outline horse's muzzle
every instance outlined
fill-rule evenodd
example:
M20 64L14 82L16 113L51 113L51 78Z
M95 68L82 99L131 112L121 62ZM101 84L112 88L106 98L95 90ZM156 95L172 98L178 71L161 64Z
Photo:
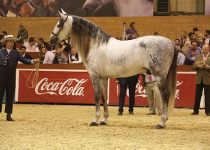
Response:
M52 35L50 38L50 43L53 44L57 44L59 39L58 38L57 36Z

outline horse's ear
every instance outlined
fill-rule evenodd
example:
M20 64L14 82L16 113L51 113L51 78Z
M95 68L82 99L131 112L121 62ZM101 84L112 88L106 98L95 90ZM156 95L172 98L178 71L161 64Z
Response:
M61 18L65 19L66 15L67 14L64 14L59 11L58 12Z
M66 15L68 14L61 8L61 12Z

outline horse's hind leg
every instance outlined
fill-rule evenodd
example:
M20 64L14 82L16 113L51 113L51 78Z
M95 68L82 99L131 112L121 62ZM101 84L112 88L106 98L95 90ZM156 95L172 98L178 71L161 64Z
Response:
M95 104L96 110L95 115L95 119L91 122L90 126L97 126L99 124L100 114L100 98L101 92L100 94L101 90L100 85L100 80L98 76L90 76L91 78L94 90Z
M161 119L160 118L160 122L156 127L157 129L161 129L165 127L165 124L168 119L168 104L170 93L167 85L166 84L162 84L162 87L161 85L160 90L162 98L163 105Z
M104 120L103 118L100 122L100 125L107 125L107 120L109 115L108 112L107 96L107 90L108 82L108 78L104 78L99 81L101 81L100 85L101 83L101 95L104 108Z

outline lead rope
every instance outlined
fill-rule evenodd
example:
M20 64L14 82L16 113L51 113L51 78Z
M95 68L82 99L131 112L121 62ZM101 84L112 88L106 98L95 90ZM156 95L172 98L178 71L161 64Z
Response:
M33 70L32 70L27 79L26 84L27 88L35 88L38 82L39 74L40 62L37 62L34 66ZM31 76L32 78L31 83L30 80Z

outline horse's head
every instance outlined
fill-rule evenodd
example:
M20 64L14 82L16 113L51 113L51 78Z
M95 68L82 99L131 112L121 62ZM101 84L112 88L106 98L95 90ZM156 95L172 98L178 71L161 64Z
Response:
M64 40L68 38L71 32L73 20L72 16L68 15L62 10L62 12L59 12L61 18L60 19L57 23L52 32L50 38L50 42L54 44L58 43L59 41Z
M96 12L102 7L111 2L113 0L86 0L83 6L83 8L82 8L85 13L85 14L90 15L92 15Z

